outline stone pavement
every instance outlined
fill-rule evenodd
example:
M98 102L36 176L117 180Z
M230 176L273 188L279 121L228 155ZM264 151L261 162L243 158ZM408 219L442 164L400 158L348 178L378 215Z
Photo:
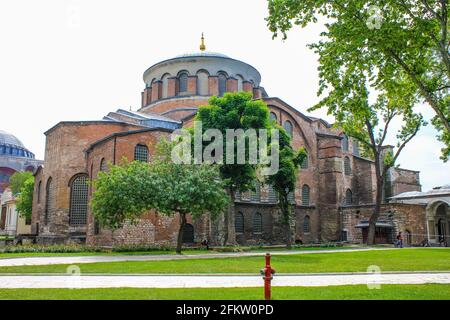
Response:
M201 259L222 258L239 257L264 256L265 252L245 252L241 253L220 253L196 254L174 255L126 255L104 256L82 256L60 257L36 257L0 258L0 267L13 266L36 265L72 264L96 263L101 262L141 261L162 261L184 259ZM285 255L308 254L326 253L349 252L381 250L398 250L400 249L388 248L364 248L362 249L343 249L327 250L291 251L278 251L269 252L274 255Z
M0 288L117 288L121 287L138 288L209 288L232 287L263 287L262 277L258 275L250 276L228 275L70 275L5 275L0 277ZM288 275L275 275L272 286L321 286L354 285L358 284L375 286L385 284L414 284L437 283L450 284L450 273L388 273L375 275L362 273L356 274L332 274Z

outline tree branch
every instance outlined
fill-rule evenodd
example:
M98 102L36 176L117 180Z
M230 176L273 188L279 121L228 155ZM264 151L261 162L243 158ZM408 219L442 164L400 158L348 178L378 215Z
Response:
M426 87L417 77L411 70L407 64L391 49L388 49L388 54L393 57L396 62L400 64L400 65L411 78L418 87L427 102L433 109L441 120L445 127L448 132L450 132L450 124L443 112L440 110L437 102L431 93L427 89Z
M407 139L403 141L399 148L397 150L393 158L392 163L393 165L396 162L402 150L403 150L407 143L408 143L415 137L419 130L421 126L421 122L419 122L413 132ZM383 170L383 177L391 166L386 166L386 164Z
M397 112L396 111L392 111L392 113L388 112L388 117L385 124L383 131L382 138L380 139L378 147L380 147L382 146L387 135L388 128L391 121L397 114Z

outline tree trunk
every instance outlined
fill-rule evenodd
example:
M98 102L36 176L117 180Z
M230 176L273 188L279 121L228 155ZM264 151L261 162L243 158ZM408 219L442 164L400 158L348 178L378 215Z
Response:
M374 245L375 243L376 229L376 223L380 215L381 206L382 202L383 186L383 177L380 173L381 169L376 169L377 180L376 187L377 188L376 193L376 197L375 206L372 214L369 220L369 228L367 242L368 245ZM378 165L380 164L376 164L376 166Z
M285 231L286 243L286 247L291 249L292 243L291 227L290 222L291 218L290 207L288 203L287 195L281 195L280 193L279 197L281 213L282 213L282 219L286 229Z
M182 250L183 238L183 234L184 228L186 224L186 214L182 213L180 213L180 226L177 239L177 243L176 252L177 254L181 254Z
M228 244L229 244L229 232L230 232L229 228L229 224L233 214L234 214L235 208L235 192L232 186L227 189L231 200L227 212L225 212L224 217L224 228L223 230L224 234L223 241L222 245L224 246Z

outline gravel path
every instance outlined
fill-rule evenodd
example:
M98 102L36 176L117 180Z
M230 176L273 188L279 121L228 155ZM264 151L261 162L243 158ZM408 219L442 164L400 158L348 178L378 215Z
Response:
M161 276L153 275L130 275L126 276L120 275L100 275L80 276L74 275L70 276L62 275L47 276L17 275L0 276L0 288L116 288L120 287L143 288L210 288L233 287L263 287L263 281L261 276L195 275L191 276L181 275L165 275ZM450 273L394 273L390 274L351 274L297 275L275 275L272 286L321 286L354 285L358 284L369 285L375 288L383 284L416 284L437 283L450 284Z

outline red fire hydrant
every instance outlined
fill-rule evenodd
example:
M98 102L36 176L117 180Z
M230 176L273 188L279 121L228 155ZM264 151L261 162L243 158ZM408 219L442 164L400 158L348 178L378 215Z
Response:
M275 270L271 268L270 262L271 256L268 252L265 257L265 264L266 262L265 268L260 270L261 275L263 275L264 282L265 296L265 300L270 300L271 298L271 281L273 278L273 274L275 274Z

